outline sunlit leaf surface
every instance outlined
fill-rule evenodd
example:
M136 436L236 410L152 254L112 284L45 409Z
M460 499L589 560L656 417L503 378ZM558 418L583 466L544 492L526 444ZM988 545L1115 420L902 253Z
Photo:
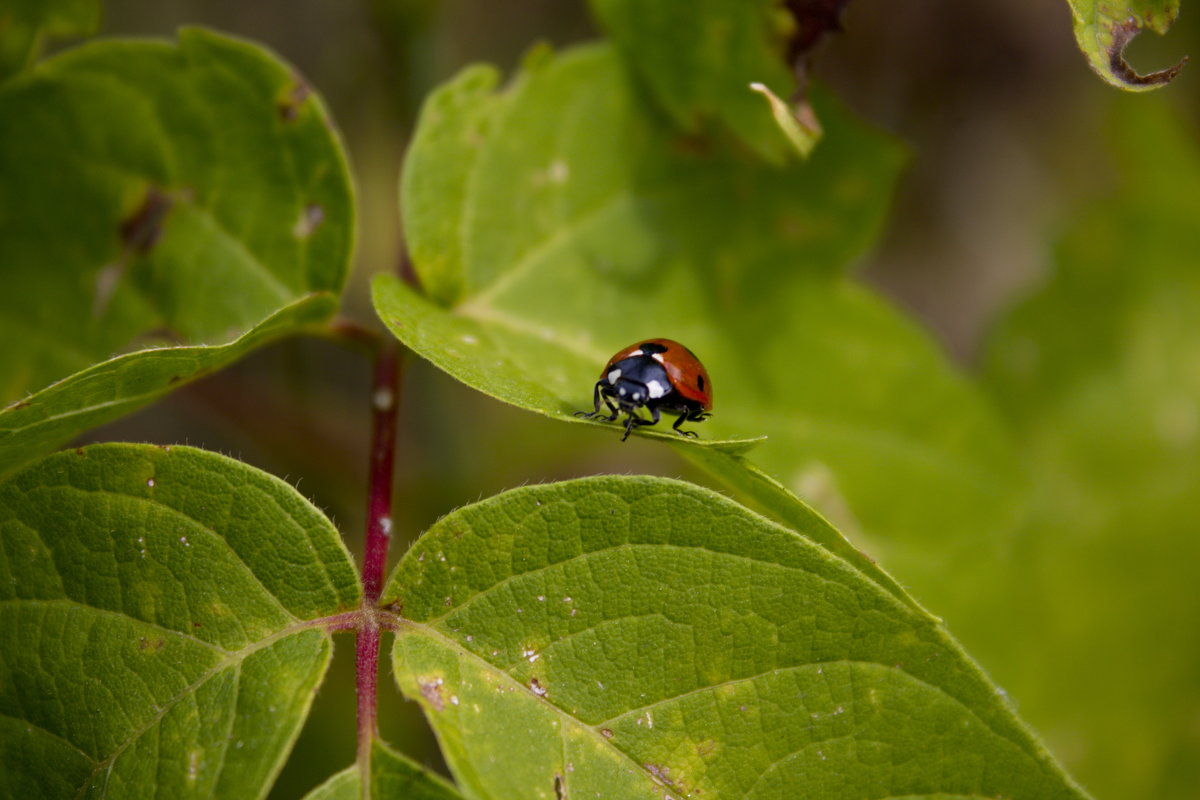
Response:
M406 616L397 633L393 661L401 688L424 706L457 779L472 796L491 798L636 797L829 798L962 796L1028 798L1083 797L1016 719L1006 701L936 623L907 606L817 545L707 490L663 478L600 477L514 490L444 517L405 554L382 597Z
M331 655L332 637L312 621L359 605L361 593L349 555L330 522L286 483L225 457L181 447L103 445L52 455L0 483L0 780L0 796L16 798L141 797L263 797L298 732Z

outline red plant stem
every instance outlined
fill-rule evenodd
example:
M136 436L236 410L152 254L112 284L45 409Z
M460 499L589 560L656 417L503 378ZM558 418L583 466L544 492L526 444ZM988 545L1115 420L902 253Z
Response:
M368 618L357 631L356 638L357 712L358 735L357 739L358 763L363 772L364 783L369 776L370 750L372 740L377 731L376 710L376 684L380 639L380 628L373 618Z
M382 588L392 527L391 506L397 418L396 410L399 387L399 350L394 342L385 342L379 349L376 359L372 400L373 409L372 444L363 575L363 585L366 605L371 606L378 601Z
M364 785L369 776L369 759L371 742L376 732L376 689L380 643L380 626L372 613L381 593L392 527L391 508L397 420L397 399L399 388L399 354L397 344L388 338L376 352L372 398L372 442L363 573L364 606L367 610L356 636L356 670L358 737L358 763L363 771Z

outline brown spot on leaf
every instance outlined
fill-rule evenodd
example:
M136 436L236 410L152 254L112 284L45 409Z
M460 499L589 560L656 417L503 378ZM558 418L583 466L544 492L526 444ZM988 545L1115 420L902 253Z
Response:
M566 800L567 796L564 782L561 775L556 774L554 778L554 787L556 800Z
M662 783L672 788L675 784L669 776L670 769L664 766L660 766L650 763L645 763L643 767Z
M1136 18L1130 17L1123 22L1114 26L1112 42L1107 51L1111 71L1118 79L1131 86L1147 87L1165 84L1174 79L1188 61L1188 57L1184 56L1177 64L1166 69L1146 74L1139 74L1124 58L1124 51L1129 42L1141 32L1142 26Z
M700 135L685 134L674 137L671 143L673 149L681 155L703 157L709 155L712 150L712 142Z
M545 697L547 693L547 689L541 685L537 678L535 677L530 679L530 690L536 695L540 697Z
M287 122L294 121L298 116L300 108L312 93L311 87L299 73L293 73L293 83L276 106L280 117Z
M75 454L79 456L84 456L85 454L85 449L81 447L74 450Z
M168 385L172 385L182 380L183 380L183 376L177 375L173 375L168 381Z
M418 680L418 684L421 694L436 712L444 710L445 705L442 695L442 678L426 680Z
M18 410L30 407L32 404L27 401L19 401L11 404L6 410Z
M139 644L139 649L143 651L158 652L165 646L165 640L158 638L141 637Z
M612 730L607 728L603 728L599 731L603 737L607 739L612 739L614 735Z
M152 249L161 235L163 221L173 205L172 198L156 186L149 186L142 204L136 211L122 222L119 228L119 232L123 248L128 253L144 255Z

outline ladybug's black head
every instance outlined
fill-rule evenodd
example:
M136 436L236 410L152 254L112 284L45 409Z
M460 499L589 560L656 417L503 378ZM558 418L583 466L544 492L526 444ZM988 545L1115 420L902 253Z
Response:
M624 410L630 410L642 407L651 399L649 390L645 384L625 377L620 377L611 383L611 390L619 405Z
M671 392L671 383L663 366L650 355L642 354L624 359L612 364L604 377L606 385L605 393L616 399L622 410L630 411L659 401Z

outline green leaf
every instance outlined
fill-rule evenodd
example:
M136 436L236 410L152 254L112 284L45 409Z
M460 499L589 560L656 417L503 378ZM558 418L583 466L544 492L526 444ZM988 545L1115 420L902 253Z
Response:
M108 360L70 376L5 409L0 412L0 478L67 442L80 433L144 406L175 389L221 368L259 347L308 325L316 325L328 319L337 308L337 298L328 292L308 296L284 308L233 342L219 346L165 347L139 351Z
M43 40L48 37L81 36L94 33L99 24L100 10L99 0L6 0L0 8L0 82L24 68L35 58Z
M726 480L740 465L713 455L743 451L751 437L769 435L754 457L790 491L812 500L887 564L934 579L946 565L978 554L986 532L1009 522L1022 484L1006 437L976 390L954 371L927 336L868 290L839 274L873 240L904 155L894 143L854 122L819 91L814 94L827 134L811 160L781 168L763 165L712 141L682 138L648 113L609 48L578 49L521 74L508 92L492 96L490 119L479 120L481 102L490 83L474 70L433 95L419 127L436 126L438 136L418 137L406 163L406 186L426 186L425 206L443 209L435 225L427 215L404 219L413 252L454 254L416 267L426 283L455 287L456 306L446 309L386 276L375 280L376 311L402 342L461 381L506 402L563 420L591 406L592 385L611 354L640 338L666 336L683 342L703 358L714 383L716 415L696 429L703 438L687 450ZM472 141L470 174L453 173L438 204L435 194L444 164L462 149L445 141ZM773 487L758 487L780 503L769 511L785 521L794 514L794 499ZM838 551L893 588L881 571L846 553ZM941 556L930 561L926 545L937 542ZM641 428L637 435L678 437Z
M788 95L795 85L786 61L786 38L792 28L786 13L775 0L661 0L649 4L635 0L591 0L592 9L628 64L651 89L655 98L682 129L695 133L702 130L707 119L717 119L765 157L782 161L789 145L771 110L751 89L751 84L760 83L776 94Z
M500 77L495 69L482 64L464 69L454 80L428 98L423 111L422 122L409 146L410 150L427 154L420 169L405 169L401 186L401 201L406 224L423 233L408 244L414 266L428 295L437 302L448 305L458 301L466 290L463 272L462 242L458 235L459 217L446 209L459 209L465 204L468 183L477 156L486 139L486 128L499 102L493 92Z
M370 759L371 783L370 791L364 794L362 790L361 771L357 765L345 769L305 796L305 800L426 800L461 800L462 796L448 782L374 738L372 742Z
M1024 646L1014 649L994 642L988 662L1082 779L1114 797L1189 797L1200 782L1200 748L1195 735L1196 708L1200 708L1200 656L1193 631L1200 627L1200 598L1195 589L1200 550L1195 521L1200 518L1200 249L1200 155L1196 130L1147 98L1135 98L1110 121L1117 158L1095 161L1098 170L1114 179L1113 191L1071 215L1073 224L1058 248L1052 280L1009 314L990 342L987 381L1022 438L1037 492L1029 522L1014 539L1009 560L988 569L1003 569L1007 591L997 595L992 620L1022 631Z
M455 512L438 522L404 555L382 596L404 610L392 657L402 691L423 704L459 783L474 796L491 798L570 797L849 797L961 795L1052 798L1085 796L1050 760L997 692L939 625L906 606L817 545L707 490L666 479L606 476L516 490Z
M1178 74L1187 60L1186 56L1175 66L1147 74L1140 74L1125 60L1124 51L1129 42L1145 28L1161 35L1169 30L1179 13L1180 0L1068 0L1073 14L1076 40L1093 70L1113 86L1132 91L1143 91L1159 87L1168 83Z
M104 445L53 455L0 483L0 759L0 795L7 797L145 797L148 790L169 797L259 797L264 795L300 727L332 653L331 635L319 626L319 618L355 608L361 599L355 570L335 528L288 484L228 458L183 447Z
M0 339L21 344L0 349L0 401L10 400L114 355L164 338L186 344L229 342L279 309L315 292L341 292L352 244L353 204L345 157L321 101L292 69L258 46L197 29L184 29L177 45L144 41L109 41L88 44L42 63L0 88L0 244L5 256L6 286L0 297Z

